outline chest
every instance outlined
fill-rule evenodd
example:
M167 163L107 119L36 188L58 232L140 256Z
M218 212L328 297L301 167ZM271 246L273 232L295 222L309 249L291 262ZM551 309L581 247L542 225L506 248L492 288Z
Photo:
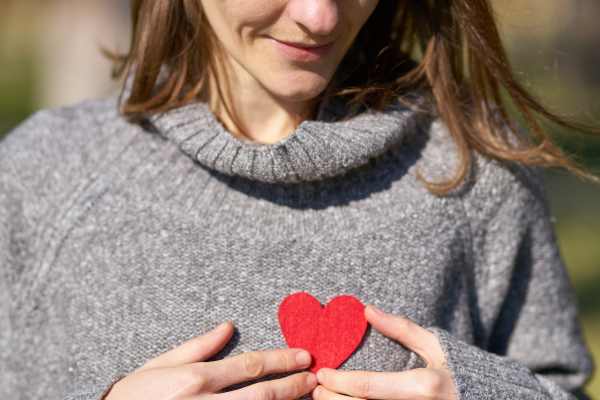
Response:
M44 277L38 277L35 297L40 307L41 342L51 342L60 354L56 359L71 369L78 379L92 378L104 371L130 371L156 355L227 320L234 321L236 333L217 358L249 351L287 347L279 326L277 315L278 307L287 295L300 291L309 292L324 305L342 293L354 296L364 304L372 303L392 313L406 315L422 325L463 326L462 332L469 332L471 313L469 257L465 250L468 239L460 222L449 217L448 209L414 201L388 219L373 206L305 211L274 207L267 202L249 203L242 209L235 194L222 195L217 203L202 200L194 203L202 212L139 198L131 207L133 197L127 197L130 207L118 207L124 197L108 196L81 214L61 241ZM415 354L369 327L362 343L340 368L391 371L403 370L418 362Z

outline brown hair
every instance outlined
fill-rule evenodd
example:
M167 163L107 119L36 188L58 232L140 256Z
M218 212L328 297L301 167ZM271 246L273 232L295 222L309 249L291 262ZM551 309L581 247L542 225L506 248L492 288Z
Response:
M385 1L380 2L358 35L341 64L357 66L343 79L328 87L320 96L351 96L350 104L366 106L381 110L391 103L416 90L427 94L429 106L427 112L438 115L447 126L458 147L460 162L454 178L444 182L424 182L432 193L445 194L459 185L469 172L472 162L472 149L499 161L516 161L525 164L564 168L581 177L600 183L599 178L587 171L573 158L567 157L540 125L545 121L578 131L597 134L598 129L550 111L532 96L515 78L499 35L489 0L447 0ZM219 53L214 51L218 41L207 23L198 0L132 0L133 32L129 54L119 55L103 49L104 54L115 61L114 78L132 75L129 95L119 111L130 119L136 119L148 114L167 110L196 100L207 84L209 74L214 72ZM529 135L518 129L507 113L511 105L523 119ZM162 66L167 66L170 73L156 89Z

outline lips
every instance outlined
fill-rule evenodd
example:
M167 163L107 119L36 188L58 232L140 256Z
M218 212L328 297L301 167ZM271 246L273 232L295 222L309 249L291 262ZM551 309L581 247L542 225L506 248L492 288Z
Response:
M291 60L305 62L318 61L330 52L333 47L333 42L324 45L300 44L292 42L286 42L278 40L279 39L270 38L280 53L285 57Z
M282 40L274 39L281 43L285 44L289 46L295 47L303 49L315 49L328 46L332 44L334 42L331 42L323 44L307 44L296 42L291 42Z

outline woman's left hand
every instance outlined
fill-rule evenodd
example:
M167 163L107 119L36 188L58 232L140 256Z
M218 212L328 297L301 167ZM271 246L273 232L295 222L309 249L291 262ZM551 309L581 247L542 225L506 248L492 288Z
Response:
M434 334L405 317L384 313L378 314L373 306L368 305L365 309L365 315L369 323L381 333L397 341L423 358L426 363L426 368L417 368L399 372L350 371L322 368L317 372L318 384L312 393L313 400L334 400L375 399L388 400L417 399L457 400L456 389L447 366L445 358L438 340Z

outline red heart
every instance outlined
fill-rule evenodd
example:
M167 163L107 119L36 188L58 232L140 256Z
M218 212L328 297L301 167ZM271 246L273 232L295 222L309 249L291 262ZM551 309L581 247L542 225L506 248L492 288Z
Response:
M310 371L315 373L322 367L337 368L350 356L360 343L366 331L367 321L364 315L364 305L357 299L350 295L341 295L334 298L323 308L318 300L307 292L297 292L286 297L279 306L278 316L281 329L289 348L302 348L310 352L312 356Z

